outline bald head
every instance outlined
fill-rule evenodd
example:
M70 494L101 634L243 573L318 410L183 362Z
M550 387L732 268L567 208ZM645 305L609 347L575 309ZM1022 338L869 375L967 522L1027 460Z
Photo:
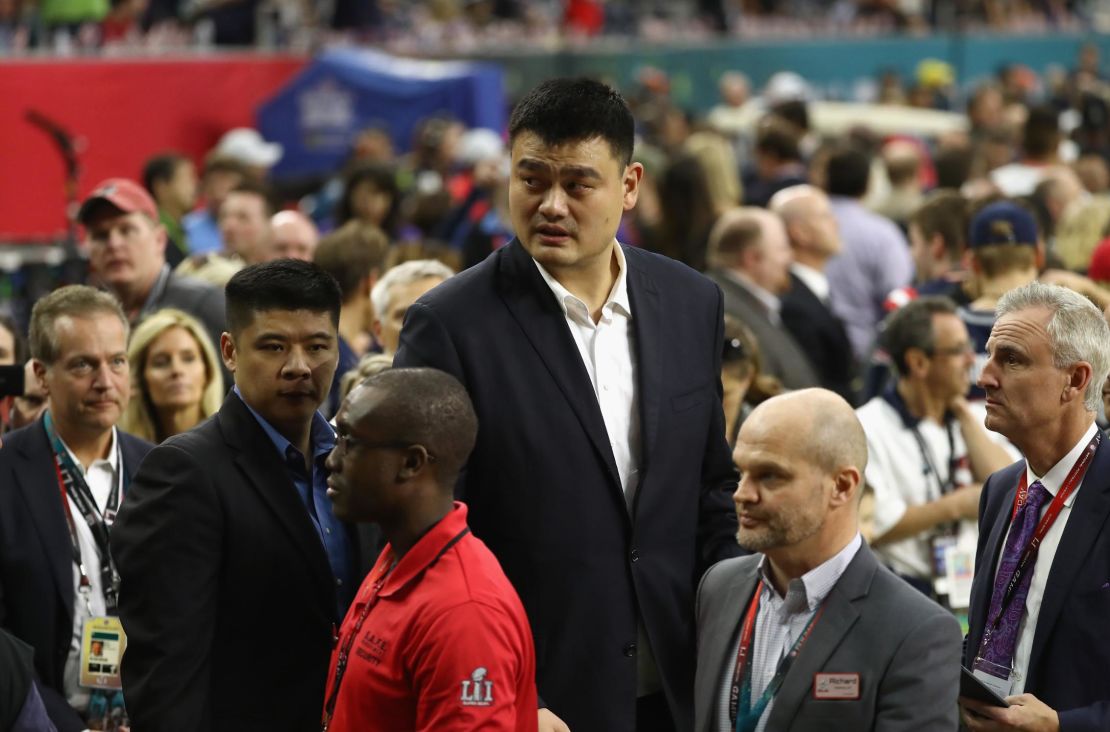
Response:
M807 184L803 184L783 189L774 195L769 203L769 209L781 217L798 262L822 270L824 261L842 251L838 225L827 194L819 188Z
M813 388L789 392L772 398L757 406L745 421L739 439L743 440L744 430L770 432L790 436L799 455L808 455L808 461L827 473L832 473L846 466L854 467L862 475L866 467L868 454L864 431L851 405L839 395L826 389Z
M290 258L312 262L319 239L319 233L314 223L306 216L298 211L280 211L271 218L270 259Z

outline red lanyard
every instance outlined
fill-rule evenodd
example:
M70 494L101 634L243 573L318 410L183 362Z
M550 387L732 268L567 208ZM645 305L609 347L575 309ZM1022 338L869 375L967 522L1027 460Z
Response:
M760 580L747 610L742 628L729 698L729 711L731 720L737 720L742 688L746 683L750 689L750 669L748 665L748 656L751 649L760 598L763 590L763 581ZM777 691L790 667L810 634L824 608L822 603L810 618L802 632L789 651L780 660L775 675L764 692L761 709L765 707L767 702Z
M983 645L987 643L993 630L996 630L1017 589L1021 578L1031 561L1035 559L1040 545L1062 510L1066 501L1074 492L1082 481L1101 440L1101 432L1097 432L1071 469L1058 492L1049 505L1044 515L1040 520L1028 544L1023 550L1013 574L1008 583L1001 602L998 614L988 626L983 639ZM1011 518L1011 531L1014 530L1013 522L1018 512L1028 499L1027 470L1021 476L1013 506Z
M379 594L387 577L396 565L390 552L389 556L383 556L378 563L384 565L380 572L378 579L373 583L371 592L360 612L354 625L341 644L337 658L336 669L331 692L326 701L321 731L326 732L333 716L339 690L347 665L352 646L370 612L379 600Z

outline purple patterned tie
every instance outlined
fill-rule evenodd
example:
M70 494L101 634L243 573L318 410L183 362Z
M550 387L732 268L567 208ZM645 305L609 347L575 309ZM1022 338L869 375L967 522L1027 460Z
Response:
M1027 498L1015 517L999 564L986 623L992 623L999 612L1006 589L1009 584L1023 552L1033 535L1040 518L1040 509L1051 497L1039 480L1029 487ZM1018 631L1033 573L1035 557L1026 567L1014 591L1012 598L982 655L984 659L1005 668L1009 668L1015 651Z

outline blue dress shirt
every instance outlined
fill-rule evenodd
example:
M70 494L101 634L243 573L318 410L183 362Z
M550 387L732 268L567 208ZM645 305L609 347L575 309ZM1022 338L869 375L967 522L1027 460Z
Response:
M243 400L244 404L266 433L283 459L283 463L322 542L335 580L338 617L343 619L355 593L352 550L345 525L334 516L331 503L327 496L327 472L324 462L336 443L335 432L325 418L317 411L313 416L310 445L312 452L311 473L306 473L304 455ZM242 400L237 385L232 391Z

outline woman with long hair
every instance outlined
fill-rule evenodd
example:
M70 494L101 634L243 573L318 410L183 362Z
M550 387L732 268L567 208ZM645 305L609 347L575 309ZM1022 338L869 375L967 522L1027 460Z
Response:
M132 397L120 422L120 427L133 435L158 443L171 436L189 430L219 410L224 394L224 383L215 348L198 321L182 311L166 308L155 312L143 320L132 333L128 353L133 384Z

